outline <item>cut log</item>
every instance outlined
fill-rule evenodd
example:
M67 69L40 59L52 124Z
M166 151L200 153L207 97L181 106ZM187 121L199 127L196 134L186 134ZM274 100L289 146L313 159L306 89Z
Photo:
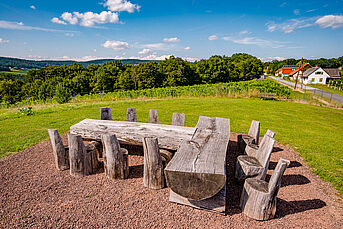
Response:
M162 149L160 149L160 152L162 159L165 163L166 166L170 161L172 158L174 154L174 153L168 150Z
M50 138L52 148L55 161L56 168L59 170L65 170L69 169L69 148L64 146L61 138L57 130L55 129L48 129L48 131Z
M149 114L149 123L157 124L159 123L158 120L158 114L157 110L153 109L150 109Z
M226 184L223 189L215 195L214 196L207 199L196 201L198 200L194 200L188 199L179 195L171 190L170 189L170 194L169 201L172 202L189 206L199 209L206 210L218 213L223 214L225 215L226 211Z
M180 147L175 154L173 158L166 167L165 172L167 183L171 190L182 197L193 200L203 200L212 197L222 190L226 182L226 156L230 135L230 120L228 119L207 117L200 116L195 132L191 140L187 140L183 141Z
M125 179L124 160L123 152L120 147L120 145L115 135L102 135L103 152L104 168L106 176L111 179Z
M132 122L137 122L136 109L134 108L128 108L127 111L127 116L126 114L127 120L127 121Z
M163 169L162 160L159 149L158 145L158 141L157 138L143 138L142 141L143 141L144 157L144 175L143 179L144 183L144 186L149 188L152 189L161 189L165 187L165 182Z
M255 178L250 178L246 179L244 185L241 196L240 202L240 206L244 213L249 217L258 220L267 220L272 218L275 216L276 208L276 197L278 193L279 189L281 185L281 178L285 170L290 162L287 160L281 158L278 163L270 180L269 184L262 180Z
M112 115L111 108L109 107L105 107L107 108L101 108L100 111L101 120L114 120L112 119Z
M183 113L173 113L172 120L172 125L180 126L184 126L185 122L185 114Z
M88 159L87 155L86 154L86 149L81 136L77 135L70 134L68 135L69 149L70 169L70 174L73 176L78 177L82 177L88 175L91 168L89 168L90 164L89 162L85 163L85 158Z
M92 169L88 172L91 174L95 174L97 172L99 165L99 156L103 154L100 154L100 152L101 145L99 142L95 141L91 141L85 145L86 149L86 156L87 158L85 159L86 161L91 163L90 168Z
M190 140L194 132L195 128L193 127L185 127L169 125L132 122L122 121L114 121L100 120L86 119L75 125L70 128L70 133L75 134L81 135L85 139L97 140L97 141L101 140L101 135L106 134L115 134L119 141L124 144L138 145L142 145L142 137L153 137L158 138L159 146L162 149L167 149L176 151L180 145L183 140Z

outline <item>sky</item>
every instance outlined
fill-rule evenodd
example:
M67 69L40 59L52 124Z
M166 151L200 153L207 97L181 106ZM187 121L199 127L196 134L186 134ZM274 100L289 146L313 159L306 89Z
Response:
M343 56L343 0L309 0L305 1L291 0L207 0L60 0L56 1L38 0L0 0L0 56L4 56L38 60L46 59L61 60L76 60L81 61L106 58L129 58L162 60L172 55L192 61L217 55L223 55L230 56L235 53L247 53L255 56L264 61L269 61L274 59L281 60L285 58L330 58Z

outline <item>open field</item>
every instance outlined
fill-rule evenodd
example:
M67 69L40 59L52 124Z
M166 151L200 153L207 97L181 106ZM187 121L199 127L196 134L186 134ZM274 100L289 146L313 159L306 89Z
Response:
M0 73L6 73L15 74L22 75L26 75L28 71L28 69L23 69L25 70L21 69L12 69L9 71L0 71Z
M34 116L24 116L18 117L16 109L0 110L0 155L4 156L33 145L48 137L47 128L56 128L62 133L67 132L70 126L86 118L99 118L100 107L111 106L114 120L126 120L126 109L134 106L137 110L138 121L147 123L149 109L158 109L160 123L171 124L172 112L184 112L186 116L186 126L194 126L198 119L199 115L223 117L231 119L231 131L236 132L247 132L252 119L261 121L261 136L265 133L268 128L276 132L276 140L295 149L306 160L313 171L325 180L331 182L339 192L343 194L343 146L342 142L343 136L343 111L329 108L279 101L262 101L258 99L231 99L220 97L210 98L191 98L148 100L139 100L95 103L71 104L41 107L34 107Z

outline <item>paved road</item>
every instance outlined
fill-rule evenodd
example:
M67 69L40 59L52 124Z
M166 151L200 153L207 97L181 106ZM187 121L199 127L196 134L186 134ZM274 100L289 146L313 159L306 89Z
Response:
M336 102L342 104L343 104L343 96L341 95L336 94L324 91L324 90L319 89L304 85L303 88L304 89L309 90L307 91L312 91L313 93L318 94L324 97L331 99ZM287 84L294 87L295 85L295 83L283 80L277 77L269 76L268 74L268 78L269 77L285 84ZM297 84L297 88L301 88L301 84Z

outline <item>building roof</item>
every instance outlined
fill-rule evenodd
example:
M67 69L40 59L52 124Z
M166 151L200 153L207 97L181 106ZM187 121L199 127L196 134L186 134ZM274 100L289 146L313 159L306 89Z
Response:
M335 78L340 78L340 73L338 68L323 68L323 69L330 77Z
M318 67L312 67L314 68L310 68L304 72L302 77L307 77L320 68Z
M298 72L300 70L298 69L297 69L293 71L289 74L291 76Z

